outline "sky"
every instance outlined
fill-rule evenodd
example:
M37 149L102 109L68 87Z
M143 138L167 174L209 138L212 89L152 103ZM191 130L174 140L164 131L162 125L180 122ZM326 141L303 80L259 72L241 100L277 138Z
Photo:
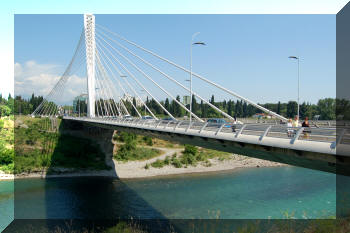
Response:
M191 37L194 32L201 32L195 39L206 42L206 46L193 47L193 71L247 98L260 103L295 100L297 96L297 62L287 58L292 55L300 57L300 93L301 101L316 103L320 98L335 97L336 77L335 50L336 50L335 15L150 15L100 15L96 14L96 23L105 27L189 69L189 57ZM15 93L28 96L33 92L40 94L47 94L58 78L68 64L72 56L83 26L83 15L24 15L15 15L15 80L19 80L15 85ZM219 99L229 98L229 96L201 82L195 80L193 84L195 91L208 99L212 93ZM189 76L184 73L174 73L170 67L157 63L165 72L172 72L178 81L182 82ZM156 88L152 90L159 99L165 99L165 95ZM172 94L184 95L188 93L175 89ZM163 87L172 89L170 83L163 82ZM25 82L28 78L32 82Z
M314 1L277 1L273 0L257 1L221 1L219 5L217 1L205 0L198 5L195 1L174 2L170 1L112 1L52 1L44 3L40 1L22 1L16 0L3 4L1 18L2 34L0 43L2 66L0 93L13 93L13 75L18 75L18 66L22 72L22 76L33 77L28 75L23 75L23 69L29 74L37 71L36 77L52 77L47 86L52 85L67 65L72 55L72 51L76 45L83 22L82 15L19 15L23 14L81 14L86 12L116 14L269 14L331 14L329 15L304 15L300 16L284 15L259 16L255 15L189 15L185 16L171 15L96 15L97 23L106 26L110 29L188 68L189 62L189 41L192 34L197 31L202 32L197 38L207 43L206 48L194 48L193 61L193 70L198 73L244 96L261 103L296 99L296 63L286 58L290 55L297 55L301 57L301 100L314 102L321 98L335 95L335 15L348 1ZM44 85L35 88L45 91ZM8 61L13 57L14 63ZM170 47L168 42L175 44ZM13 47L16 53L14 58Z

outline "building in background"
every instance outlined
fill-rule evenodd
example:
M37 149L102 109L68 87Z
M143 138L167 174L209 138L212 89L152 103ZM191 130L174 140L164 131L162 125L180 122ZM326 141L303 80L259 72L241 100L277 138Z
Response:
M122 98L120 98L124 101L131 102L132 104L133 100L134 97L128 94L124 94ZM137 97L135 97L136 105L136 107L140 107L143 106L142 100Z
M87 105L88 97L88 95L87 94L82 94L74 98L73 103L73 113L79 113L79 105L80 103L84 103L84 105ZM80 109L80 112L83 112L83 109Z
M183 96L183 103L185 106L190 104L190 96Z

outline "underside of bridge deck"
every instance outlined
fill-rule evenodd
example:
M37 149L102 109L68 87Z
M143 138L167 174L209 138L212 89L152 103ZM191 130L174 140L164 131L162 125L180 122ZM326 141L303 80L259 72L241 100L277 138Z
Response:
M98 127L117 130L118 131L124 131L142 135L145 135L171 141L182 144L189 144L205 148L228 152L266 160L317 170L350 176L350 170L348 169L350 165L350 158L345 156L336 155L321 153L307 151L303 151L290 149L253 144L205 137L201 137L181 134L174 132L164 132L152 130L126 127L92 123L85 123L74 121L69 121L68 125L74 125L79 124L83 127Z

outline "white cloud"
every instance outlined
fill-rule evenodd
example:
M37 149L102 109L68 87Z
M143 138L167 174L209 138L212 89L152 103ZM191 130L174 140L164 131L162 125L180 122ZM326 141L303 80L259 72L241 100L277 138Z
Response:
M36 95L47 96L61 78L60 69L59 65L49 64L39 64L34 61L28 61L23 64L18 63L14 63L15 94L20 95L27 98L33 93ZM56 88L57 91L53 98L57 103L63 104L67 103L71 103L74 97L82 93L86 93L86 77L81 77L73 73L68 79L63 88Z

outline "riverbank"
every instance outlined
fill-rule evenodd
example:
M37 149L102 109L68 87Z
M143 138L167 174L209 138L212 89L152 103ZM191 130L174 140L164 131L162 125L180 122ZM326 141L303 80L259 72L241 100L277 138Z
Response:
M209 158L210 166L203 164L198 164L195 166L189 166L185 167L177 168L171 165L167 165L160 168L150 166L146 169L146 165L157 161L157 159L164 159L168 156L170 156L174 153L178 153L182 150L167 149L165 153L162 156L148 160L142 161L132 161L124 163L123 162L115 161L115 171L118 177L122 179L141 178L157 176L163 176L181 174L198 173L202 173L224 171L233 170L239 168L249 168L256 167L257 169L260 167L287 166L284 164L258 159L235 154L232 154L232 158L224 160L220 160L216 158L210 160Z
M2 171L0 171L0 181L5 180L13 180L14 179L14 175L12 174L7 174Z
M114 165L113 169L96 171L97 170L73 170L62 168L57 168L49 173L46 171L31 173L23 173L15 176L11 174L0 173L0 180L9 180L27 178L46 178L69 177L80 177L97 176L110 177L122 179L127 179L151 177L183 174L215 172L233 170L239 168L250 168L255 167L259 170L259 167L264 167L287 166L284 164L278 163L254 158L250 158L242 155L232 154L232 158L222 161L218 159L209 159L211 166L207 166L203 164L199 164L196 166L190 166L179 168L169 165L160 168L150 167L146 169L145 166L154 162L158 159L164 159L168 156L170 156L175 153L180 153L181 149L158 148L164 151L164 152L161 156L147 160L141 161L134 161L124 162L113 160Z

